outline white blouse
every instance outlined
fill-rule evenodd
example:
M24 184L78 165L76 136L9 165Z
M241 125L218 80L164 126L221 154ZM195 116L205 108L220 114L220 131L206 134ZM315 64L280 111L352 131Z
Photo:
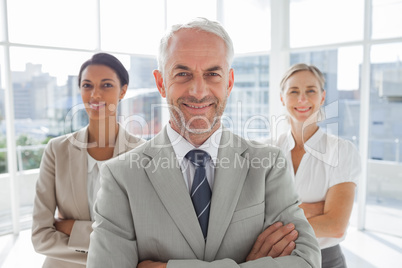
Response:
M87 190L89 209L91 220L94 221L94 213L93 208L96 198L98 192L100 188L100 173L101 165L108 160L100 161L96 160L88 153L87 152L88 163Z
M306 152L302 159L295 175L292 162L291 151L295 145L295 141L290 131L279 136L276 145L282 149L289 163L288 167L294 176L295 186L301 202L311 203L325 200L328 189L334 185L346 182L352 182L357 185L360 176L361 168L360 156L356 148L351 142L323 132L321 128L305 143L304 148ZM335 246L345 239L346 232L342 238L318 238L321 249Z

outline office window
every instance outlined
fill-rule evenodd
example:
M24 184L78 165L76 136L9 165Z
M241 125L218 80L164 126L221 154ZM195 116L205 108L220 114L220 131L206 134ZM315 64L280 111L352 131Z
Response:
M101 49L108 51L117 51L129 53L144 54L148 54L152 55L156 54L160 37L163 33L164 29L164 1L159 0L137 1L130 1L122 0L112 1L100 0L101 20Z
M223 122L225 126L233 131L237 134L247 139L258 139L269 136L270 122L268 108L269 76L269 54L259 53L256 55L252 55L236 56L233 63L233 67L235 74L235 82L225 110Z
M5 39L5 34L4 32L5 28L5 24L4 26L5 20L3 18L3 14L5 14L3 9L3 5L1 3L0 8L0 16L1 14L0 23L0 42L3 42Z
M0 174L5 173L7 173L8 169L7 171L7 143L5 131L5 121L3 117L0 121L0 167ZM4 96L4 91L2 88L0 91L0 95ZM2 104L0 108L0 109L4 110L4 106ZM4 114L0 115L3 116Z
M399 142L402 138L402 131L400 121L400 113L402 109L402 43L393 43L395 44L377 45L373 46L371 52L371 85L370 104L371 108L370 121L370 141L380 143L383 149L383 152L372 150L370 157L372 159L398 162L401 158L402 154Z
M398 37L402 36L402 16L401 18L402 10L402 0L373 0L372 3L373 18L372 27L372 37L376 39L383 38L389 38Z
M127 93L125 99L120 104L120 112L118 117L119 121L125 129L135 135L147 140L151 138L162 130L163 126L162 117L161 113L163 105L159 92L156 88L150 88L148 89L134 90Z
M157 61L155 56L151 56L131 55L130 58L129 78L130 76L129 88L124 99L120 102L119 118L119 122L130 132L145 139L149 139L159 132L163 126L161 111L162 101L159 92L156 87L154 78L152 73L157 67Z
M5 88L4 71L3 64L4 63L0 62L0 174L8 172L7 171L7 155L6 132L5 111ZM0 48L0 54L4 56L4 49L1 45Z
M4 62L0 61L0 186L1 184L0 191L0 235L7 233L12 227L11 205L10 184L10 178L5 174L3 174L7 172L7 150L6 137L5 106L5 89L4 68L3 63ZM4 55L4 48L0 45L0 55Z
M88 53L70 52L65 51L42 49L11 47L10 51L12 80L14 100L15 133L16 137L18 170L20 171L38 168L45 145L50 138L73 131L86 124L86 118L78 111L84 108L79 106L82 103L77 83L77 77L79 69L82 63L92 55Z
M326 44L353 41L359 41L363 39L364 7L364 0L358 0L351 1L347 0L340 0L336 1L328 0L290 0L290 47L296 47L322 45Z
M97 40L96 13L97 7L96 0L89 0L85 1L75 0L61 0L57 1L49 0L38 0L34 1L28 0L14 0L7 1L8 9L9 33L10 42L50 46L89 49L95 49Z
M167 27L177 23L181 23L186 21L195 17L204 17L212 20L216 20L217 8L217 0L208 0L198 1L190 0L192 1L172 0L167 0L166 14Z
M371 71L370 112L369 153L368 170L367 213L366 228L388 233L402 237L402 232L400 228L402 224L402 219L392 215L399 215L402 211L402 174L400 171L402 167L402 124L400 118L402 111L402 43L393 43L395 44L377 45L373 46L371 50ZM380 218L387 223L387 228L384 228L376 218Z
M257 0L253 1L248 1L234 0L232 1L223 1L222 11L220 15L221 22L225 27L231 37L234 44L235 58L232 66L235 74L235 83L225 110L223 124L237 134L247 139L259 139L270 135L269 131L270 126L268 106L269 78L269 54L271 37L270 32L271 15L270 10L270 1Z
M223 22L234 43L235 53L243 53L254 52L269 51L271 44L271 22L270 1L262 0L247 1L237 0L232 0L230 1L224 1L223 14Z

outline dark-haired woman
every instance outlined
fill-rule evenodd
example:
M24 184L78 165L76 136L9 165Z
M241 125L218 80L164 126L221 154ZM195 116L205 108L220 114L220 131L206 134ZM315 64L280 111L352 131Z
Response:
M100 167L103 162L119 155L143 143L144 141L128 133L117 121L117 107L120 100L126 95L129 79L128 72L117 58L107 53L97 53L90 59L83 63L79 72L78 81L82 99L89 118L89 125L77 132L52 139L48 144L43 155L36 190L34 205L32 233L32 242L36 251L47 256L43 267L55 267L60 268L85 267L90 235L92 231L93 215L93 205L100 186Z

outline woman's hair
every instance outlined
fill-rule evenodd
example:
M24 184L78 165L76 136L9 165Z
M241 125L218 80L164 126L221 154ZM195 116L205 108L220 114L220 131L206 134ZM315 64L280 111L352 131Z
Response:
M294 74L297 72L302 71L309 71L316 77L319 82L322 91L324 91L325 78L321 71L315 66L313 65L308 65L303 63L299 63L290 67L285 73L280 83L281 92L284 92L285 88L285 84L288 79Z
M229 69L233 61L234 53L233 43L229 35L223 27L219 22L209 20L205 18L196 18L186 23L173 25L169 31L167 31L160 41L158 57L158 70L163 73L168 54L167 53L168 43L170 39L174 34L176 32L181 29L194 29L214 34L223 39L225 43L226 47L226 59L229 67Z
M93 65L104 65L112 69L117 75L120 81L121 86L125 85L129 83L129 75L126 69L123 65L117 58L112 55L105 53L97 53L92 56L92 57L82 64L79 72L78 79L78 86L80 87L82 75L82 73L88 66Z

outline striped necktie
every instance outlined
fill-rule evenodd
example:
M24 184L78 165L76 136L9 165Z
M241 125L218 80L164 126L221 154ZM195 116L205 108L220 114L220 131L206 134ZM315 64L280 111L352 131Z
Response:
M206 175L206 169L205 167L206 163L210 157L208 153L204 151L200 150L192 150L185 156L195 165L195 172L190 195L193 203L198 220L205 240L207 236L208 226L210 207L211 197L212 193Z

